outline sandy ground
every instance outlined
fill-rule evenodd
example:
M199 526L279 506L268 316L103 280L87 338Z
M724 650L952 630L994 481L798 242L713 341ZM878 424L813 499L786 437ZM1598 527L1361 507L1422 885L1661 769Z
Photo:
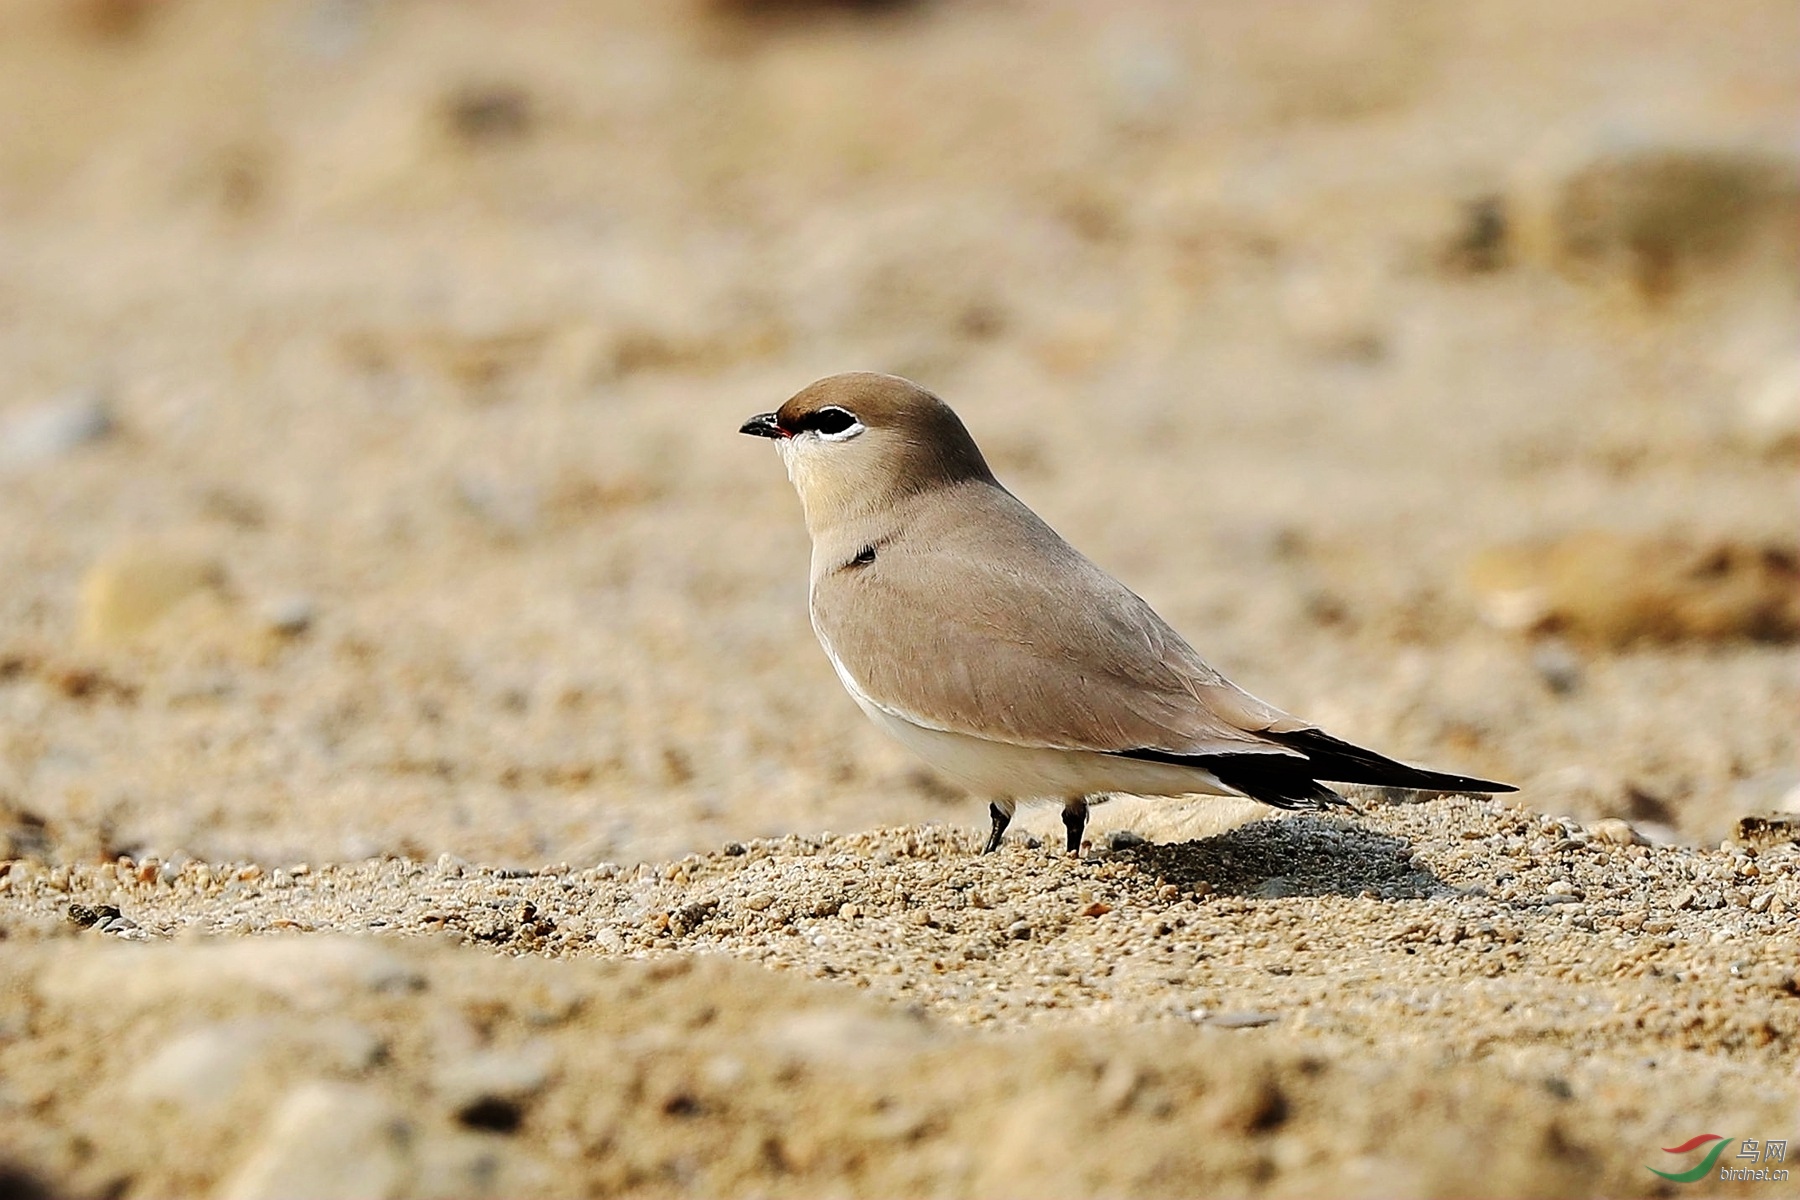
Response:
M1794 471L1800 436L1793 12L1786 5L1299 3L1280 19L1232 5L949 3L761 19L718 5L5 0L0 29L0 1193L25 1195L834 1194L1777 1194L1778 1182L1664 1183L1700 1157L1662 1152L1702 1132L1765 1140L1800 1136L1800 866L1782 810L1800 809ZM955 404L1009 486L1256 694L1393 755L1519 783L1511 803L1359 794L1356 814L1282 819L1238 801L1120 799L1098 809L1083 862L1049 853L1054 810L1027 810L1001 855L974 856L985 810L882 740L842 694L805 624L805 533L774 457L734 429L820 374L858 367L907 373Z

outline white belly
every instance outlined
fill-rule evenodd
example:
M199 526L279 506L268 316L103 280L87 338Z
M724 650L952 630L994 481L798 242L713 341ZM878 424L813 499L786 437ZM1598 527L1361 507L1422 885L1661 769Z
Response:
M1068 799L1110 793L1149 796L1204 794L1244 796L1202 768L1146 761L1091 751L1020 746L924 726L875 703L864 693L815 622L815 631L843 686L873 722L936 769L980 795L1004 803L1029 799Z
M1201 793L1238 796L1244 794L1225 785L1205 769L1132 759L1088 751L1018 746L920 726L874 705L852 689L851 693L872 721L939 771L987 799L1065 799L1111 792L1158 797Z

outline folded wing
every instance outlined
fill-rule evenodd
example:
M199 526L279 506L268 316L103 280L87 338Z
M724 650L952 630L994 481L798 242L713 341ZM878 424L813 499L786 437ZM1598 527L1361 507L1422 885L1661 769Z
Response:
M814 626L844 679L870 703L917 725L1023 746L1092 751L1199 768L1243 794L1278 807L1309 808L1343 802L1322 780L1440 791L1511 792L1510 785L1413 767L1337 739L1237 688L1209 665L1142 600L1071 547L1009 493L991 484L971 483L930 505L901 505L872 558L862 554L816 576L811 601Z
M971 483L953 503L903 507L873 561L828 571L815 578L812 599L813 624L838 667L869 701L915 724L1025 746L1121 753L1145 750L1181 756L1233 753L1301 758L1304 753L1268 738L1269 730L1305 730L1306 724L1242 692L1209 666L1146 603L1068 545L1011 495L991 485ZM982 530L985 541L973 543L969 530ZM980 514L977 507L1011 510Z

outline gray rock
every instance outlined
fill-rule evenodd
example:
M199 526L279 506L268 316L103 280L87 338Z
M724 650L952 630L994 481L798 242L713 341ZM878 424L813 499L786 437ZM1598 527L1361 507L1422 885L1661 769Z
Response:
M1551 639L1539 643L1533 647L1531 654L1532 665L1549 690L1559 696L1571 695L1579 689L1583 680L1583 669L1581 661L1566 642L1559 639Z
M383 1200L409 1193L413 1176L412 1129L395 1106L370 1087L313 1081L296 1088L280 1103L248 1158L215 1194L221 1200L279 1200L302 1196L320 1200Z
M1245 1010L1221 1013L1204 1017L1200 1023L1214 1028L1231 1029L1255 1028L1275 1024L1281 1019L1278 1013Z
M461 509L481 522L492 536L504 541L524 540L536 532L542 521L543 498L539 489L531 485L493 479L465 473L454 480L454 496Z
M303 595L291 595L274 600L264 606L261 615L265 627L271 632L289 637L297 636L310 628L316 618L316 606L310 598Z
M114 432L115 422L104 396L96 389L78 389L52 400L16 413L0 424L0 472L10 469L20 469L62 456L85 445L103 440Z
M126 1098L140 1102L166 1102L185 1110L188 1116L215 1115L227 1107L252 1066L264 1057L274 1032L273 1022L244 1019L196 1028L166 1043L132 1073L125 1085Z

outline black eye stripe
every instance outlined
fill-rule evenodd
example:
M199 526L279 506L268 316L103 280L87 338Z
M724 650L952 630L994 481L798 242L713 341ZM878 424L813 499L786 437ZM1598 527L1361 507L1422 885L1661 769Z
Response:
M802 430L815 430L823 434L832 435L843 433L857 423L855 415L847 410L834 406L828 406L805 415L797 422L797 429Z

